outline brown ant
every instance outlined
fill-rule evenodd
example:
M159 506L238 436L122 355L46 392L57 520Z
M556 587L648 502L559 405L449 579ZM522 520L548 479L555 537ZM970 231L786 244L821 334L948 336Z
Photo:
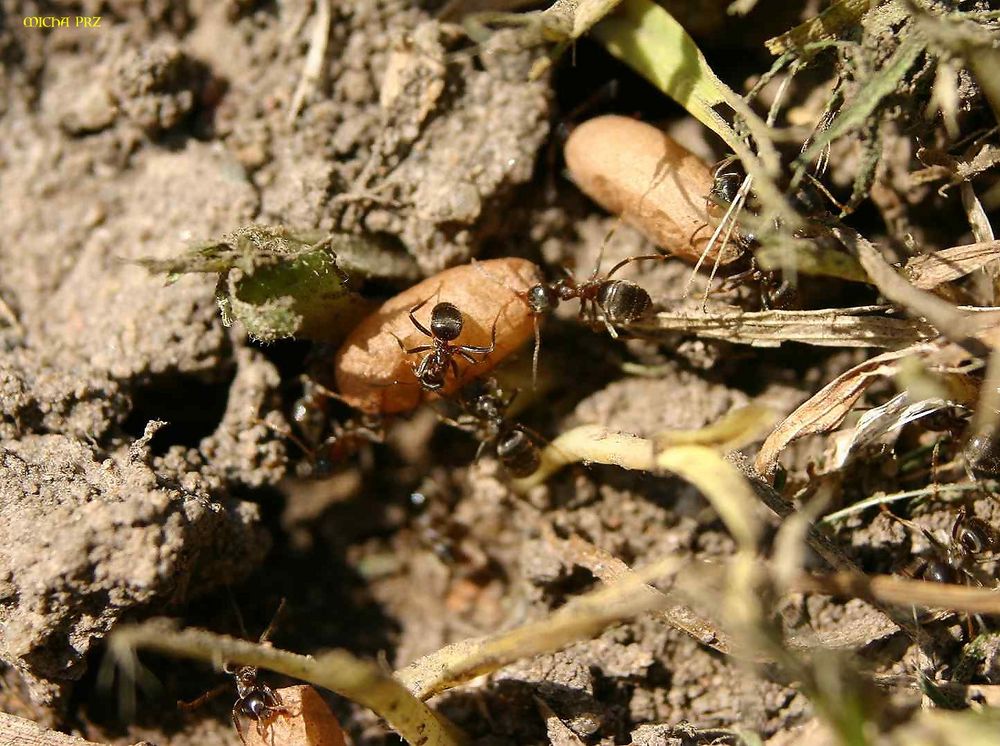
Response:
M462 312L453 304L446 302L439 302L432 308L429 329L419 322L414 314L428 302L426 298L409 310L410 321L423 334L431 338L432 344L406 348L401 339L395 337L401 348L407 355L428 352L413 369L414 374L422 387L428 391L438 391L444 386L448 371L451 370L456 379L460 377L460 370L453 356L457 354L473 365L482 361L473 358L474 354L485 356L493 352L495 347L497 318L494 321L490 346L459 345L451 344L461 335L464 325Z
M283 705L280 695L269 686L258 681L258 667L245 665L233 665L227 662L223 667L224 672L234 677L238 697L231 710L232 721L243 744L247 743L243 723L245 719L255 722L257 731L261 738L265 739L270 731L270 743L274 745L273 732L269 729L272 722L278 715L292 715L291 711ZM210 691L190 702L179 702L178 705L185 710L193 709L219 694L226 687L222 686ZM258 639L258 644L265 644L274 630L277 621L285 606L283 599L268 626ZM242 617L237 613L241 629L243 628Z
M508 420L506 414L518 392L505 398L495 379L485 381L474 381L462 389L458 400L464 413L454 420L445 421L473 435L481 442L476 455L477 460L487 448L492 448L499 462L512 476L520 478L528 476L537 470L541 461L541 453L534 436L524 427Z

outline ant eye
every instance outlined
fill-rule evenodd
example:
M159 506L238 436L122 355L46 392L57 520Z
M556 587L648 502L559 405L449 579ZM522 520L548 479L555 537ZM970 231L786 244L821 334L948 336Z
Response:
M960 532L959 539L960 543L967 553L977 554L983 551L984 548L982 539L973 529L965 528Z

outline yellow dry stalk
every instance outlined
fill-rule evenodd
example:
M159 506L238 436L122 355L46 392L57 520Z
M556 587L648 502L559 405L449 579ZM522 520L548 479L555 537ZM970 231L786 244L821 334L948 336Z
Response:
M198 629L179 629L165 620L154 620L142 624L123 627L113 633L110 643L111 654L119 661L130 661L136 649L145 648L175 656L215 662L218 666L223 662L254 666L281 673L335 692L370 709L385 720L407 742L424 746L461 746L466 740L456 726L415 697L397 680L374 663L361 660L342 650L330 651L314 658Z
M558 436L542 451L540 467L531 475L513 482L515 489L522 492L543 483L555 472L572 463L602 463L632 470L654 471L667 467L657 462L672 446L697 445L705 448L718 457L719 452L732 451L756 439L772 426L776 416L771 409L756 405L750 405L729 413L708 427L692 430L666 431L655 435L650 439L611 430L599 425L585 425L574 428Z
M689 563L680 558L668 557L634 572L616 583L573 599L560 608L541 619L495 635L464 640L447 646L416 661L396 673L396 678L416 696L425 699L484 674L491 673L513 662L542 654L555 652L573 643L593 637L610 625L638 616L646 612L667 609L675 603L666 595L652 591L646 583L674 575Z

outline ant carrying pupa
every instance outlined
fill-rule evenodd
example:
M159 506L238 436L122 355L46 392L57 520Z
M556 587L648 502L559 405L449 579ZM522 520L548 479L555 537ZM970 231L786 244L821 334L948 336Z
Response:
M454 304L447 302L437 302L432 309L428 329L416 318L415 313L427 303L427 298L409 309L409 318L414 327L432 340L430 344L407 348L399 337L395 338L406 355L426 353L417 364L411 364L415 377L425 390L435 392L443 388L449 371L458 379L461 372L454 358L457 354L474 366L480 362L473 355L487 356L494 351L496 344L497 319L494 319L490 346L481 346L452 344L463 332L464 322L462 313Z
M386 415L410 411L429 399L451 394L470 379L484 375L532 337L532 318L527 305L511 298L507 288L524 292L540 281L539 267L524 259L507 258L482 261L490 276L500 280L499 284L471 265L460 265L443 271L392 297L354 328L341 345L334 360L336 387L342 401L361 412ZM417 311L434 299L438 319L417 318ZM476 334L478 345L458 344L458 334ZM430 345L414 343L417 332L431 339ZM410 357L421 353L420 360ZM442 307L438 299L449 304ZM430 390L420 382L431 384Z
M272 688L258 680L258 670L255 666L233 665L227 662L223 666L223 671L234 677L238 697L231 710L232 721L243 744L247 744L244 720L255 722L257 732L261 739L267 739L270 732L269 742L274 746L273 732L269 731L273 720L280 715L292 715L291 711L283 705L280 695ZM228 689L228 685L221 685L190 702L177 702L180 708L188 711L196 708ZM267 643L285 606L285 602L283 598L271 621L258 639L258 645ZM241 616L236 608L237 619L243 636L247 637Z

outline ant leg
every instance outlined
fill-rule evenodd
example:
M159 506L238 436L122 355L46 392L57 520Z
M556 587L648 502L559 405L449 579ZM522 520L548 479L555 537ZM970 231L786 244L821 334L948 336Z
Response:
M431 350L435 347L432 345L423 345L411 348L407 348L402 340L393 332L389 332L397 342L397 343L402 351L407 354L415 354Z
M666 254L659 254L637 256L629 257L621 261L610 270L605 277L609 278L620 269L630 263L634 262L657 259L658 260L666 260L670 258Z
M461 354L466 352L478 354L487 355L493 352L495 348L496 336L496 331L499 315L494 320L492 328L491 338L491 342L489 346L480 346L464 345L456 347L455 350Z
M242 743L246 746L247 743L242 722L239 717L237 706L244 700L241 698L234 706L231 713L233 723Z
M412 324L422 333L426 336L433 338L433 334L415 318L415 312L425 305L429 299L425 299L410 309L409 314L408 314Z
M620 337L617 331L609 322L605 316L603 322L605 327L611 338L616 340Z
M195 699L190 701L177 701L178 708L184 711L190 711L199 707L230 689L230 685L228 682L219 685L201 695Z
M622 217L619 217L607 233L602 243L595 266L589 278L590 281L594 280L598 275L606 247L610 240L617 230L622 221Z
M540 333L540 323L538 314L533 314L533 327L535 342L532 358L532 389L536 389L537 379L537 374L541 340Z

